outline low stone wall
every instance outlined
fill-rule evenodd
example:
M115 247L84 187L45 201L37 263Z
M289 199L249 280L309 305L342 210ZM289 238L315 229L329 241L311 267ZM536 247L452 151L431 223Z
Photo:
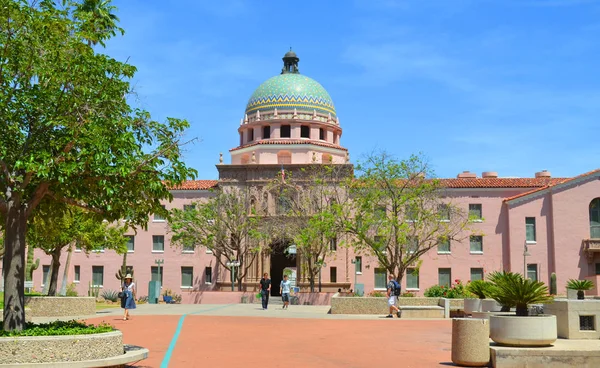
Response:
M385 314L389 313L389 309L386 297L347 297L337 296L337 292L331 299L331 314ZM415 297L400 297L398 301L398 306L440 306L441 298ZM450 310L462 310L464 306L464 299L448 299L450 302Z
M25 297L25 305L29 308L31 317L54 317L85 316L96 315L96 302L94 297L61 297L37 296L35 297Z
M119 330L107 333L84 335L56 336L16 337L0 337L0 367L4 364L22 364L84 361L89 360L104 359L117 356L124 354L122 334Z

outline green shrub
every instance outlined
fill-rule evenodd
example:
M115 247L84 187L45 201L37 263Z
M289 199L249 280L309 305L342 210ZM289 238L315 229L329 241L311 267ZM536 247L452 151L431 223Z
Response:
M425 290L424 295L426 297L443 297L446 290L445 286L435 285L428 288Z
M49 336L68 335L91 334L95 334L109 332L113 331L114 329L111 325L104 323L97 326L95 325L88 325L82 322L73 320L71 321L56 321L42 324L26 323L22 331L0 331L0 337L21 336Z
M101 296L106 300L108 300L112 302L116 302L119 298L118 297L118 292L114 290L103 290Z
M449 287L435 285L425 290L424 295L426 297L440 297L452 299L463 298L470 297L471 295L466 289L460 280L456 279L454 284Z
M415 293L409 292L405 292L401 294L401 297L415 297L416 295Z
M372 291L367 295L370 297L383 297L387 296L387 294L381 291Z
M490 280L493 284L490 296L499 303L504 306L516 306L516 316L528 316L528 306L532 304L547 303L553 300L549 293L547 286L542 282L529 279L525 279L519 274L508 272L495 272L489 276Z
M592 281L586 280L581 280L570 279L567 283L567 288L570 289L580 291L584 291L592 289L594 285Z
M66 294L67 297L77 297L78 295L75 283L71 283L67 285Z
M473 294L479 298L480 299L484 299L489 295L490 291L490 288L493 286L488 282L483 280L476 280L469 282L466 287L467 291Z

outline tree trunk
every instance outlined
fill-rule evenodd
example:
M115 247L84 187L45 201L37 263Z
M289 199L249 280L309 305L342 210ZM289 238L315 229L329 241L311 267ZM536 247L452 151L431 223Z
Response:
M68 254L64 270L62 283L59 295L64 296L66 295L66 291L67 285L69 266L70 267L71 258L73 250L73 246L71 245L70 245L68 250Z
M6 216L4 240L5 254L3 261L4 291L4 300L3 327L4 331L19 331L23 329L25 322L24 295L25 265L25 255L26 245L25 238L27 223L26 208L20 204L20 198L12 198L8 203L8 208Z
M60 266L60 257L62 248L60 247L54 250L52 254L52 261L51 272L50 283L48 291L48 296L56 296L57 285L58 281L58 277Z

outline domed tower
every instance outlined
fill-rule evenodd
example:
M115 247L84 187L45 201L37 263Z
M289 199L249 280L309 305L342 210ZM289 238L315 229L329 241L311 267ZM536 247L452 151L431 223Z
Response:
M342 132L332 99L324 88L316 81L299 73L299 59L294 51L289 50L283 57L282 73L267 80L258 87L251 96L247 104L244 117L240 120L239 133L239 146L230 150L232 165L243 165L304 164L327 163L341 164L347 162L348 150L339 145Z

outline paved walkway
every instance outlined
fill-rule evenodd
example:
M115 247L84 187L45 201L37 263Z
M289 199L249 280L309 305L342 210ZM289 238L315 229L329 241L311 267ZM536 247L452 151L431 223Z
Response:
M100 311L95 318L89 319L91 323L109 322L124 333L124 343L147 347L150 351L149 359L139 362L135 367L302 367L437 367L450 365L451 320L420 320L386 319L379 316L328 315L329 307L313 306L290 306L290 310L282 310L280 306L274 306L265 312L257 304L213 305L162 305L141 305L134 311L129 321L123 321L120 308Z

